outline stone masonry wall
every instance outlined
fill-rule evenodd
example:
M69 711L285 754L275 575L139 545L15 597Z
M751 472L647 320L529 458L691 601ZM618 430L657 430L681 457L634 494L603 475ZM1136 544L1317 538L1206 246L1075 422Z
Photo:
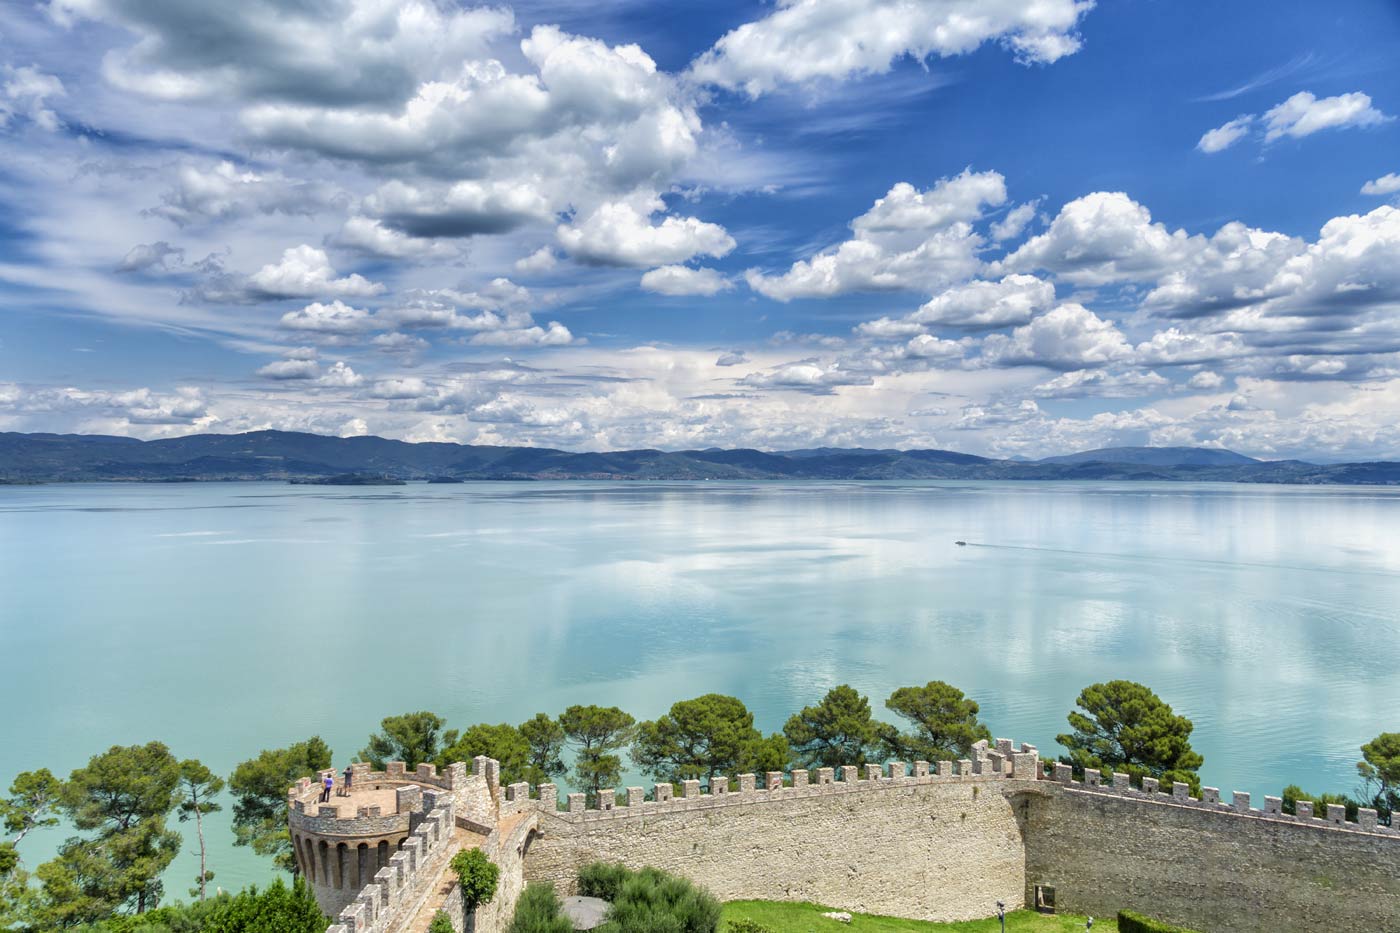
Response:
M1073 782L1068 767L1055 765L1053 779L1042 778L1037 750L1003 740L978 746L967 761L856 767L716 778L706 793L697 781L625 789L624 803L606 789L591 810L581 794L570 794L562 811L553 785L499 787L496 763L480 758L470 778L459 770L400 852L354 899L327 933L399 933L424 902L428 882L453 853L452 824L487 832L484 849L502 870L497 898L467 925L475 933L503 933L525 881L545 880L570 894L579 866L598 860L657 867L690 878L722 899L813 900L849 910L937 920L989 917L999 899L1012 908L1031 903L1036 885L1054 886L1059 909L1107 917L1126 907L1209 933L1287 933L1350 929L1400 931L1400 830L1378 825L1374 811L1363 810L1354 824L1336 806L1316 815L1301 801L1298 816L1282 814L1280 798L1266 797L1258 810L1239 792L1227 805L1214 787L1192 800L1185 785L1130 787L1126 776L1087 772L1083 783ZM446 909L462 930L461 904L450 899Z
M491 902L476 909L471 933L505 933L514 914L516 904L525 886L524 871L525 854L534 841L538 823L538 814L528 813L514 820L503 819L498 830L489 837L484 848L487 855L500 869L497 890Z
M1213 802L1219 793L1207 788L1204 803L1166 794L1044 782L1015 801L1025 823L1027 898L1036 884L1054 885L1058 909L1107 917L1124 907L1208 933L1297 933L1321 930L1400 930L1400 833L1375 826L1373 817L1365 827L1281 814L1278 798L1266 798L1265 810L1250 809L1248 795L1237 794L1233 806Z
M726 791L727 780L715 782L721 793L700 794L699 782L685 782L682 797L670 799L671 785L659 785L647 802L641 788L628 788L628 806L609 806L610 791L600 795L605 810L581 810L578 795L571 795L572 812L554 812L553 787L541 788L547 803L539 813L539 836L530 844L525 860L525 880L546 880L571 893L578 868L596 860L620 862L634 868L653 866L691 879L722 899L810 900L844 909L932 920L974 919L991 915L998 899L1019 908L1026 890L1024 848L1020 824L1006 793L1017 786L1033 787L1037 759L1033 748L1015 756L1016 779L1029 774L1032 780L1007 780L1013 760L1009 747L1002 753L981 749L974 760L958 763L958 775L948 761L932 771L921 761L910 775L903 763L893 763L887 773L872 765L861 778L856 768L844 768L841 782L827 769L795 772L791 787L781 774L740 775L738 791Z

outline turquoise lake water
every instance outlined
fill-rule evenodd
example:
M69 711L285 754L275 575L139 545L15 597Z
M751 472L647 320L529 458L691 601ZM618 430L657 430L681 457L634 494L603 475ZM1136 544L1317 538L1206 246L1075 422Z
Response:
M661 714L673 701L713 691L741 696L768 732L837 683L852 683L878 706L895 687L943 678L977 698L994 733L1052 750L1079 689L1100 679L1142 680L1193 721L1206 784L1265 795L1293 781L1309 788L1352 791L1359 745L1382 731L1400 731L1400 489L1239 485L1014 483L587 483L567 482L347 488L243 484L0 487L0 782L41 765L63 774L110 745L159 740L223 773L257 752L320 733L343 765L384 715L427 707L460 727L479 721L517 721L575 703L619 704L641 719ZM217 885L234 888L271 877L270 864L231 844L226 815L208 830ZM183 896L196 870L189 842L167 880L168 894ZM21 853L32 868L63 835L51 831Z

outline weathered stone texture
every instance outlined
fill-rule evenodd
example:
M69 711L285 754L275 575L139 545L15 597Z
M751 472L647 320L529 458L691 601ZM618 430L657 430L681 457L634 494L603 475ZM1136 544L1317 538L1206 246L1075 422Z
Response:
M1319 930L1400 930L1400 841L1391 836L1330 827L1318 820L1300 823L1287 816L1276 819L1211 808L1173 804L1170 795L1158 799L1039 787L1021 796L1016 808L1025 814L1027 898L1037 883L1054 885L1059 909L1100 916L1125 907L1208 933L1307 933Z
M513 821L503 821L498 832L492 834L484 847L486 854L500 869L497 891L491 902L476 909L472 928L475 933L502 933L508 928L518 900L525 886L524 862L526 855L536 842L538 819L534 813L517 816Z
M1000 782L975 781L917 785L910 781L870 781L846 793L802 795L784 791L703 798L707 805L684 809L673 803L588 813L586 817L540 813L541 836L531 844L525 862L526 879L553 881L561 891L571 893L578 867L596 860L620 862L635 868L653 866L690 878L723 900L742 898L816 901L844 909L934 920L969 919L991 915L997 900L1020 907L1025 891L1024 850L1017 818Z

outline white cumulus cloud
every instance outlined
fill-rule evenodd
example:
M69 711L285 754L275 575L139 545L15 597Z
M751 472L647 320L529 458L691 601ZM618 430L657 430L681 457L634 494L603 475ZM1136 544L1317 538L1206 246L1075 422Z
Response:
M1366 182L1361 189L1362 194L1377 196L1384 196L1395 193L1400 192L1400 173L1390 173Z
M560 244L576 259L590 264L641 267L682 263L697 256L722 257L734 249L735 241L722 226L692 217L667 216L658 225L652 222L652 215L664 209L664 203L655 196L602 204L583 219L559 226L556 231Z
M296 311L288 312L281 317L281 325L287 329L332 335L349 335L373 329L375 325L368 311L352 307L338 300L327 303L314 302Z
M1265 113L1262 118L1265 126L1265 141L1270 142L1283 137L1300 138L1328 129L1372 126L1395 119L1375 109L1368 94L1354 92L1320 99L1309 92L1299 92Z
M640 284L644 290L668 296L711 296L733 287L732 283L718 271L708 268L694 268L678 265L669 265L648 271L642 276Z
M1077 51L1081 43L1075 31L1080 17L1094 6L1089 0L780 0L777 9L764 18L744 24L723 36L691 65L692 78L756 96L790 84L888 71L895 61L906 56L918 60L967 54L987 42L999 42L1024 62L1050 63Z
M1196 147L1203 153L1211 154L1222 151L1230 147L1247 136L1254 121L1253 115L1243 115L1203 134Z
M385 289L382 284L372 282L357 274L339 278L325 251L303 244L285 250L280 262L265 265L247 279L251 288L262 295L275 298L294 297L368 297L383 293Z
M955 177L942 179L924 192L907 183L897 183L865 213L850 222L855 237L792 265L785 273L769 274L757 269L745 270L745 280L754 291L779 301L816 297L830 297L854 291L880 291L943 287L973 274L980 264L976 254L984 242L971 223L982 216L986 208L998 206L1006 201L1005 183L1000 173L966 171Z
M1089 368L1129 358L1132 351L1124 336L1111 321L1104 320L1082 305L1066 302L1008 334L993 334L985 338L982 347L982 361L990 365L1003 366L1033 365L1065 370Z
M941 292L909 317L909 321L923 325L937 325L971 329L1004 327L1028 323L1034 315L1050 307L1055 301L1055 290L1052 283L1027 274L1010 274L997 281L974 281Z
M1181 230L1171 232L1162 224L1152 222L1150 211L1122 192L1095 192L1065 204L1045 232L1030 239L993 267L1008 271L1025 272L1037 269L1047 270L1074 284L1094 286L1116 282L1156 278L1186 259L1201 243Z

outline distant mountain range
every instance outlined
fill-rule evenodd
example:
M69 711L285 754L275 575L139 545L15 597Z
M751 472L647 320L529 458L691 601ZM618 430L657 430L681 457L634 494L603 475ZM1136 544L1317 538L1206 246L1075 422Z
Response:
M149 441L113 436L0 433L0 482L304 480L360 485L382 480L432 480L436 481L564 479L749 480L782 479L853 480L956 479L1035 480L1173 480L1323 484L1400 484L1400 461L1320 465L1297 461L1260 461L1225 450L1177 447L1107 448L1034 461L993 459L943 450L817 448L779 452L739 449L668 451L646 449L581 454L553 449L406 442L370 436L342 438L292 432L260 431L241 434L208 434Z

